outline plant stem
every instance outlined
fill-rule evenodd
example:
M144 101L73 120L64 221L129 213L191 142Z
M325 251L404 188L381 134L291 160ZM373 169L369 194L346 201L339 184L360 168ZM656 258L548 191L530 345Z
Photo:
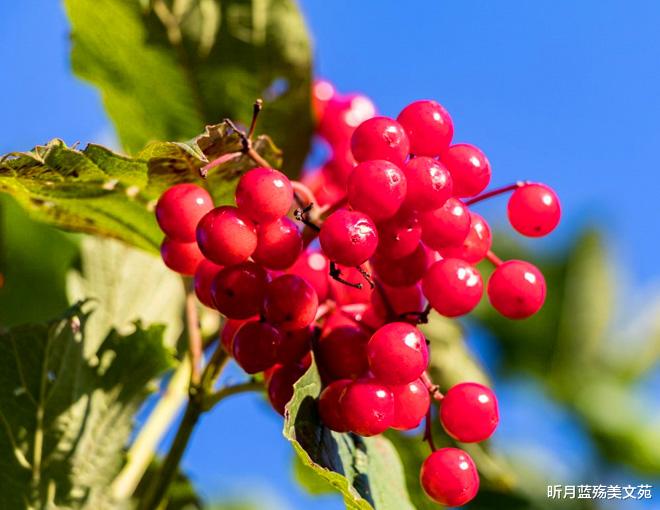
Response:
M188 347L191 363L191 386L198 386L201 381L202 342L202 337L199 324L198 307L192 280L191 278L185 278L184 282L186 289L186 302L185 306L186 312L186 323L188 339Z
M495 267L502 265L503 263L502 259L497 256L493 251L489 250L488 251L486 255L487 260L489 260Z
M517 181L516 183L492 190L488 192L484 193L466 201L465 200L465 204L469 206L492 197L512 191L529 183L529 181Z
M264 389L263 383L254 379L249 380L240 384L224 387L212 394L207 396L203 404L204 411L213 408L218 402L232 395L253 391L260 391Z
M427 371L424 371L420 378L425 386L429 392L432 398L439 402L444 398L444 396L439 389L439 386L433 383Z

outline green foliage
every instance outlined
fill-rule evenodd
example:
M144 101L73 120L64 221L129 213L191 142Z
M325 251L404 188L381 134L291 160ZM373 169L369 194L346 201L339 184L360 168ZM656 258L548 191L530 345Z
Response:
M352 434L340 434L329 430L321 423L317 412L315 399L321 391L321 384L317 369L314 364L295 385L293 398L287 406L284 429L284 435L292 444L303 465L342 494L347 508L365 510L376 508L380 510L394 509L398 510L413 509L405 484L403 468L395 449L389 441L383 437L362 438ZM308 485L318 492L319 485L315 482ZM298 479L304 482L308 477L299 475Z
M227 118L246 123L250 119L252 102L259 97L266 99L266 109L260 125L264 132L275 133L275 142L284 149L286 156L286 171L291 174L299 172L309 147L312 128L310 101L311 81L311 51L305 24L294 0L175 0L156 0L148 2L137 0L65 0L67 12L72 24L72 62L75 73L99 87L107 112L114 123L123 146L131 153L137 152L147 143L154 140L185 140L195 135L203 125L217 123Z
M121 467L123 460L123 448L131 432L134 414L151 390L149 383L171 366L171 357L162 344L163 326L153 326L145 330L138 324L132 334L123 336L113 330L93 355L85 356L85 326L88 316L78 305L69 310L62 318L49 323L18 326L0 334L0 416L3 426L0 430L0 460L2 472L0 479L0 508L12 508L58 506L70 508L102 509L115 507L107 492L110 483Z

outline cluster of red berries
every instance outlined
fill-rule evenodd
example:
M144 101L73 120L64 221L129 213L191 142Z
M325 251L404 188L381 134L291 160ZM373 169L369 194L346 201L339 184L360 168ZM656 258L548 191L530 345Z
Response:
M475 264L486 257L497 265L487 285L492 306L509 318L525 318L539 310L545 298L545 281L537 268L524 261L501 262L490 250L491 234L487 222L467 206L498 191L479 195L490 182L490 165L484 154L471 144L451 144L453 122L443 107L434 101L417 101L407 106L396 119L374 116L373 104L362 96L338 96L326 81L314 87L315 108L319 117L318 132L332 146L333 156L320 171L307 174L301 183L292 181L275 169L258 167L242 175L235 192L235 205L215 207L207 191L193 184L177 184L162 195L155 210L159 224L167 236L162 245L162 257L168 267L184 275L194 275L195 292L203 304L219 311L226 319L221 335L222 345L248 374L263 372L271 405L282 414L293 393L293 385L310 365L312 351L324 385L317 404L322 423L334 431L373 436L390 428L409 431L430 417L431 400L440 402L439 420L447 433L459 442L473 442L487 440L499 422L496 397L486 386L469 382L456 385L442 395L428 378L429 346L416 324L424 321L431 309L451 318L470 312L482 298L483 283ZM474 497L480 483L474 463L466 452L452 447L435 450L422 466L421 482L429 497L448 506L462 505ZM513 191L508 208L511 224L524 235L535 236L547 234L558 224L560 212L556 194L541 184L520 183L503 189Z

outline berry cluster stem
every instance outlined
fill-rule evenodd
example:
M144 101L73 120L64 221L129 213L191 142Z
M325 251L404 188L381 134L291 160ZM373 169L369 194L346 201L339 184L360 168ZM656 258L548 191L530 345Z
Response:
M495 267L502 265L503 263L502 259L496 255L493 251L489 250L488 251L486 255L487 260L489 260Z
M486 192L464 202L468 206L482 201L498 195L513 191L529 183L529 181L517 181L516 183L502 187Z
M424 371L421 376L421 380L429 392L432 398L439 402L444 398L444 396L439 389L439 386L435 384L431 381L430 377L427 371Z
M430 406L425 418L425 426L423 438L422 440L427 442L432 452L436 452L436 447L434 443L432 432L432 422L431 409Z
M350 282L346 280L342 277L342 273L341 271L335 262L331 261L330 264L329 275L335 280L345 285L358 289L362 289L362 283L356 283Z
M186 325L188 337L188 348L191 361L191 386L199 386L201 379L202 336L200 331L197 302L191 277L185 278L184 283L186 290L186 299L185 303L186 311Z

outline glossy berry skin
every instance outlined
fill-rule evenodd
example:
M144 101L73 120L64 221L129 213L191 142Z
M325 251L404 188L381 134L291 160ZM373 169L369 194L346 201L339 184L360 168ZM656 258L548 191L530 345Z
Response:
M335 94L326 104L317 132L332 145L348 140L359 124L375 115L375 107L372 101L368 97L359 94L341 95Z
M321 336L316 350L319 367L324 376L332 380L341 379L354 379L361 376L367 372L369 368L367 353L367 346L370 336L355 324L343 324L329 329Z
M163 261L168 268L180 274L189 276L194 275L198 265L205 259L195 242L189 243L183 243L166 238L162 242L160 251Z
M162 231L171 239L181 242L194 242L197 224L206 213L213 209L213 202L211 197L205 189L193 184L179 184L171 187L162 194L157 203L155 212L158 223Z
M308 326L314 321L318 306L318 298L313 287L302 278L296 275L286 274L273 280L267 287L264 302L264 313L269 322L285 331L299 330Z
M366 437L380 434L390 427L394 418L394 401L391 390L386 386L370 378L363 378L353 382L345 388L340 398L340 405L343 418L347 428L352 432Z
M398 430L409 430L417 427L428 412L431 400L428 389L424 385L421 380L418 379L407 384L390 386L394 400L394 418L391 427Z
M238 330L246 321L244 320L228 319L224 322L220 336L220 341L223 348L230 356L233 355L233 340L235 335Z
M202 253L210 260L220 265L227 266L245 261L252 255L257 245L257 235L255 226L252 221L235 207L227 206L221 206L207 213L199 222L196 233L198 245Z
M430 263L430 258L427 249L420 242L414 252L407 256L392 260L381 256L373 258L373 266L376 273L381 280L386 284L395 287L402 287L414 285L423 277Z
M343 265L350 266L357 266L363 263L372 256L376 249L378 242L378 236L376 226L369 216L360 212L341 209L331 214L322 225L319 235L319 239L322 249L329 259Z
M421 312L425 306L425 299L420 284L403 287L391 287L381 283L379 287L371 294L371 302L373 309L376 314L384 319L392 320L408 313Z
M441 448L432 453L423 463L420 474L421 485L428 496L433 500L443 505L451 507L461 506L472 500L476 495L479 489L479 476L473 460L465 451L455 448Z
M204 259L198 265L194 275L194 291L199 301L206 306L210 308L215 308L211 293L211 286L214 278L222 268L222 267L208 260Z
M383 326L373 334L367 346L367 355L371 372L378 381L391 385L397 385L409 383L419 378L428 365L428 351L424 336L415 326L402 322L393 322Z
M329 262L326 256L319 251L308 249L300 255L296 261L286 272L297 275L305 279L315 290L320 302L325 301L328 295L329 287L328 275L329 269Z
M407 183L406 177L401 169L393 163L383 160L370 160L358 164L349 175L347 188L348 192L348 202L353 208L366 214L375 221L380 221L392 217L398 210L406 197Z
M429 157L415 157L408 162L404 168L404 172L408 182L408 190L405 203L408 208L419 211L426 211L441 208L452 195L453 183L450 173L441 162Z
M398 165L402 165L408 156L410 145L407 135L403 127L392 118L376 116L363 122L357 127L352 136L351 143L352 154L357 162L363 162L371 160L386 160Z
M268 276L265 270L255 263L249 261L243 263L227 267L218 272L211 285L211 296L216 309L222 314L231 319L246 319L260 313L268 281Z
M424 277L422 284L423 291L433 308L441 314L447 317L455 317L463 315L469 312L477 306L483 294L483 283L479 271L472 265L460 259L449 258L435 262L429 269Z
M493 392L484 385L473 382L467 382L455 385L446 392L440 406L440 420L446 432L457 441L468 443L484 441L492 435L499 422L499 416L497 400Z
M449 198L442 207L434 210L425 212L420 215L420 223L422 231L421 238L426 245L435 250L440 250L452 246L459 246L463 244L470 230L471 218L468 208L460 201L454 198Z
M442 256L448 258L458 258L470 263L475 264L484 259L491 247L492 243L492 234L489 226L485 219L475 212L470 212L471 223L469 231L462 244L447 246L439 250Z
M299 364L289 364L287 365L276 365L268 379L267 388L268 399L272 406L280 415L284 416L285 408L286 404L290 401L293 396L294 390L294 385L307 370Z
M310 172L306 172L300 181L309 188L313 193L319 206L323 206L333 204L342 199L345 195L345 188L335 181L332 175L332 172L326 164L324 167Z
M287 331L283 332L283 338L277 353L278 363L285 364L293 364L299 362L304 356L310 352L312 344L313 330L310 326L299 330Z
M422 100L411 103L401 111L397 119L407 132L410 143L410 152L416 156L424 156L435 157L440 155L449 145L453 136L453 123L447 111L436 101L428 100Z
M285 269L291 266L295 262L302 251L303 245L302 235L296 223L287 217L283 216L270 223L260 224L257 228L258 241L256 249L252 256L255 261L266 268L273 269Z
M375 255L391 259L396 259L404 257L413 253L418 246L422 233L422 229L416 213L402 208L393 217L377 224L379 242Z
M561 213L559 200L555 192L550 188L542 184L527 184L514 191L508 202L508 217L513 228L523 235L531 237L541 237L553 231L560 221Z
M339 403L340 398L346 387L352 383L352 379L340 379L330 383L321 393L317 405L320 417L325 426L336 432L347 432L348 430Z
M488 284L488 296L493 307L504 316L511 319L524 319L538 312L543 305L546 295L546 284L542 273L533 265L527 262L519 260L511 260L503 263L497 267L490 277Z
M442 155L441 159L451 174L453 182L453 192L455 197L470 197L478 194L484 190L489 184L491 176L491 167L487 158L483 152L473 145L461 143L450 146Z
M236 189L235 196L237 207L254 222L259 223L271 222L287 214L293 203L293 189L287 176L280 172L271 168L260 167L249 170L241 177Z
M277 352L282 340L282 334L278 329L268 323L257 320L252 320L244 323L237 331L234 336L232 348L234 358L241 368L249 374L257 373L265 370L275 364L277 360Z

